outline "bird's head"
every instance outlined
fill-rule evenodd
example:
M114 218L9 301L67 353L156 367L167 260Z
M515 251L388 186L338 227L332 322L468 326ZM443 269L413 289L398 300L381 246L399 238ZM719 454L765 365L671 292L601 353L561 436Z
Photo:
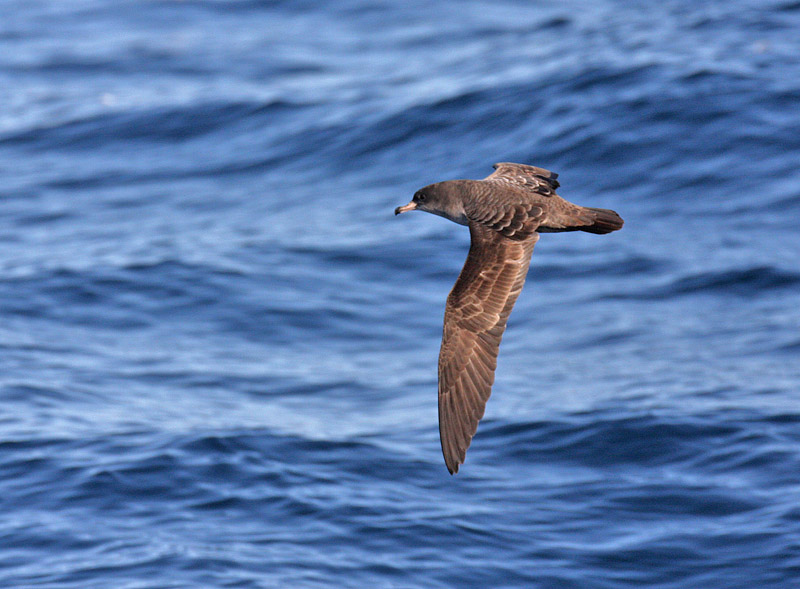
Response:
M395 215L414 210L420 210L441 216L465 226L468 222L464 209L464 194L465 186L461 185L467 181L456 180L442 182L429 185L418 190L408 204L395 209Z

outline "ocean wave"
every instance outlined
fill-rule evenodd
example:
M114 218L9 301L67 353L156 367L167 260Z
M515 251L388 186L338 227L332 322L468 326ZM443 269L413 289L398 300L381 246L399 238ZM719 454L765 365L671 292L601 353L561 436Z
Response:
M704 272L676 278L667 286L655 287L649 290L626 293L608 294L605 298L618 299L653 300L700 294L713 294L725 296L751 296L767 293L773 293L777 290L792 287L800 284L800 273L787 271L771 266L755 266L733 270Z
M531 268L531 274L537 281L560 280L572 278L581 278L597 276L622 277L629 276L634 274L639 276L650 275L660 275L670 267L671 263L666 260L640 255L632 255L619 260L605 260L601 262L585 263L580 264L574 263L555 264L549 263L538 263L534 261Z
M0 245L0 393L5 404L0 420L0 586L104 589L109 586L448 587L789 587L797 580L798 365L796 236L798 125L797 1L747 0L710 6L678 0L642 6L583 0L578 5L532 3L236 0L33 2L12 1L0 23ZM627 226L608 240L577 234L542 239L500 355L498 385L540 388L546 395L520 413L505 394L480 426L461 473L451 478L441 458L436 417L436 364L444 301L467 255L467 231L423 214L395 221L390 211L423 184L456 177L481 177L503 160L538 164L561 174L565 199L620 211Z
M305 106L280 100L265 103L251 102L226 102L192 103L178 107L165 107L113 112L106 114L95 114L83 118L71 120L53 126L32 128L0 135L0 145L29 147L43 149L95 149L123 142L177 143L209 135L223 129L230 130L246 121L249 125L257 125L259 117L270 118L292 111L301 111Z
M184 309L198 310L234 296L229 284L238 274L226 269L195 266L187 263L171 261L164 261L151 264L131 264L121 268L103 267L81 270L55 268L18 278L0 279L0 313L61 321L68 323L90 324L111 329L134 329L152 324L158 317Z
M486 422L480 431L472 455L476 463L492 455L492 461L513 465L529 464L569 465L626 470L630 468L674 468L679 466L687 472L726 474L750 472L772 477L776 483L783 483L789 473L799 466L797 455L789 449L797 437L793 430L800 416L794 413L756 414L732 410L723 422L715 415L675 415L651 414L607 417L600 412L572 415L558 421L508 423Z

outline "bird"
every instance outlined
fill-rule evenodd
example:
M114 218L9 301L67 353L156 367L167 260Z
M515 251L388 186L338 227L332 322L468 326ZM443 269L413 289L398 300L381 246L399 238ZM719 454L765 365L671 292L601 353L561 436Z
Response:
M558 175L543 168L518 163L502 162L493 165L494 172L482 180L457 179L434 183L419 189L408 204L395 208L395 215L416 210L431 213L469 227L471 241L467 259L446 301L442 340L438 362L438 413L441 448L446 466L451 475L457 473L476 432L492 390L499 348L508 318L524 284L533 250L541 233L579 231L604 235L622 228L624 220L614 210L579 206L557 195Z

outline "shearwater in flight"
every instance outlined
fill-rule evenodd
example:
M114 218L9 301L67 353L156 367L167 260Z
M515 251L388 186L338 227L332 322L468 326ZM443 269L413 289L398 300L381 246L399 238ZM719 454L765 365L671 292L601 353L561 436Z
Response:
M429 185L418 190L408 204L395 209L395 214L416 210L430 212L469 227L472 242L465 264L446 302L442 342L438 364L438 397L440 440L446 466L451 474L458 472L484 411L493 384L498 350L508 317L525 281L533 249L540 233L576 231L605 234L623 227L623 219L613 210L584 207L570 203L556 194L558 175L542 168L513 163L494 164L495 172L483 180L450 180Z

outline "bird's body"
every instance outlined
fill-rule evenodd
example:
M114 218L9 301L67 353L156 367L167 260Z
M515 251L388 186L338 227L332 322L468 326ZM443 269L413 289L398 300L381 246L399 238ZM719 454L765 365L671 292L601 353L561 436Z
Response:
M540 233L580 230L600 234L620 229L624 221L612 210L583 207L570 203L557 195L557 175L541 168L513 163L495 164L495 172L483 180L451 180L430 185L418 190L410 204L395 209L396 214L413 210L424 210L444 217L470 228L471 244L467 260L447 300L439 362L439 421L442 450L450 474L457 472L481 418L491 391L499 346L511 310L524 284L532 252Z

